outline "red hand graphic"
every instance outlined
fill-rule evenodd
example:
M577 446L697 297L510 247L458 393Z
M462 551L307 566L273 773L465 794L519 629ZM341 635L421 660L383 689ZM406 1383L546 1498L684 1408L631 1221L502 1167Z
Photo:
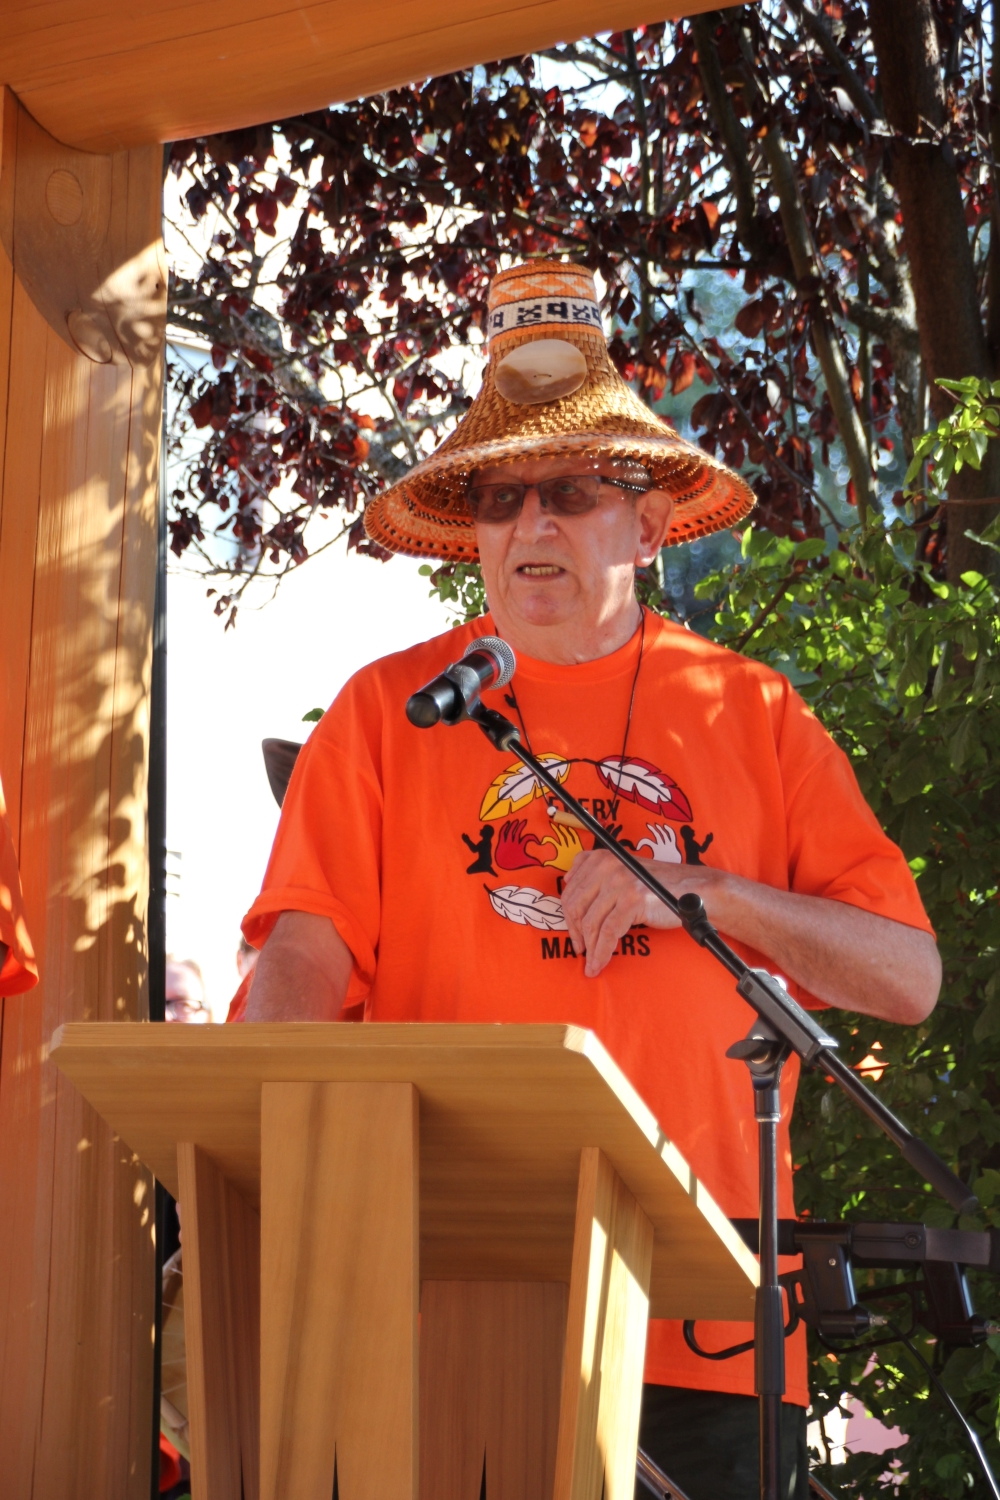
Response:
M499 868L510 870L542 865L542 861L527 852L527 844L539 844L536 836L527 832L527 818L506 822L500 829L493 855L494 862Z

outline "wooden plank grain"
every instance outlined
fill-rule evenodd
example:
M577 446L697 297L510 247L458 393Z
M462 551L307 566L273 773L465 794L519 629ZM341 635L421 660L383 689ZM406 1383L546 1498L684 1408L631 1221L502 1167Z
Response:
M648 1296L654 1228L603 1153L592 1147L581 1152L579 1186L554 1487L554 1500L631 1500L636 1487L635 1470L646 1334L649 1312Z
M266 1083L263 1087L263 1151L261 1277L261 1500L327 1500L336 1492L353 1500L416 1500L417 1493L418 1129L416 1092L409 1083Z
M38 1500L138 1500L148 1494L151 1448L153 1267L152 1182L147 1169L49 1062L46 1039L59 1021L82 1016L138 1020L144 932L144 808L115 793L116 764L136 783L136 736L145 734L141 713L128 716L122 706L148 693L142 674L128 684L129 657L117 650L120 636L145 627L130 603L143 593L142 567L153 578L155 547L123 568L126 495L137 502L156 474L140 474L131 459L151 414L136 404L128 367L107 368L80 354L67 337L63 291L73 287L77 267L45 202L45 184L65 162L68 149L50 140L6 89L0 181L0 281L11 284L9 320L0 324L0 358L6 369L7 398L0 512L0 764L17 831L27 921L38 953L41 983L5 1008L0 1085L0 1445L4 1458L4 1491ZM84 195L104 182L120 186L86 209L86 257L129 260L149 246L147 228L136 224L139 199L154 224L160 198L159 165L154 151L122 190L121 163L80 165Z
M213 6L161 5L145 0L109 16L107 0L83 0L78 4L8 9L0 21L0 56L5 80L52 135L87 150L104 151L228 130L313 109L504 56L524 54L601 31L621 30L650 19L639 0L541 0L509 6L497 0L430 0L387 0L374 33L367 13L329 0L295 4L287 0L217 0ZM656 15L663 20L712 8L712 0L664 0Z
M177 1146L180 1199L184 1207L184 1250L183 1259L187 1388L192 1500L239 1500L239 1448L235 1393L232 1387L226 1312L230 1296L225 1211L226 1179L195 1144L181 1141Z
M475 1500L484 1477L489 1500L552 1500L568 1289L564 1283L526 1282L424 1281L421 1293L420 1360L420 1500Z
M598 1145L633 1191L655 1229L652 1295L654 1317L750 1317L756 1265L731 1226L595 1037L575 1027L383 1024L366 1026L289 1023L272 1026L177 1028L84 1026L74 1023L53 1039L53 1058L161 1180L175 1190L174 1142L182 1137L200 1143L251 1204L259 1203L261 1086L271 1081L412 1082L419 1092L421 1125L421 1250L423 1274L430 1279L569 1281L580 1150Z

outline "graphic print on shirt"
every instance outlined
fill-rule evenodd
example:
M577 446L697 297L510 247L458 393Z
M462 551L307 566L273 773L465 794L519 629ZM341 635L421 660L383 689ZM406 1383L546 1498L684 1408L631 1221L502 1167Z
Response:
M516 925L550 933L567 931L560 898L563 880L578 854L595 846L594 838L557 798L547 792L531 771L518 760L502 769L487 788L478 812L480 837L462 833L463 844L476 856L466 873L500 876L500 884L482 883L495 915ZM567 759L549 752L538 757L603 826L639 855L664 864L700 864L715 835L710 832L698 840L690 801L676 781L652 762L637 755L611 756L599 760ZM619 946L620 953L646 957L650 951L648 934L625 934ZM577 957L568 937L542 939L542 957Z

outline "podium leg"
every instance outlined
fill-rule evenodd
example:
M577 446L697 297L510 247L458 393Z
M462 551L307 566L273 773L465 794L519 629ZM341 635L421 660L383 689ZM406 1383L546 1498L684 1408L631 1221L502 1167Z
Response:
M590 1147L581 1156L554 1490L554 1500L631 1500L635 1487L635 1468L647 1326L653 1239L653 1226L601 1151Z
M261 1500L416 1500L417 1410L418 1192L418 1097L409 1083L272 1083L262 1088L261 1425Z
M552 1500L568 1287L563 1283L425 1281L421 1293L420 1350L420 1500L477 1500L485 1471L487 1500Z
M259 1295L260 1219L202 1150L189 1142L177 1146L180 1199L182 1213L185 1337L193 1500L259 1500Z

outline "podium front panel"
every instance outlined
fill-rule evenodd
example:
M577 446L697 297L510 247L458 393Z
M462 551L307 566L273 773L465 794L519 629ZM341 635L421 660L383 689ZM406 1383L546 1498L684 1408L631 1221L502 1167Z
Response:
M269 1082L411 1082L419 1096L420 1176L420 1277L431 1281L569 1282L580 1158L585 1147L599 1147L632 1192L655 1229L649 1312L655 1318L752 1319L757 1263L626 1078L591 1031L560 1025L287 1023L192 1027L153 1024L69 1023L53 1036L51 1058L165 1186L177 1195L177 1142L195 1142L254 1209L260 1205L261 1086Z

